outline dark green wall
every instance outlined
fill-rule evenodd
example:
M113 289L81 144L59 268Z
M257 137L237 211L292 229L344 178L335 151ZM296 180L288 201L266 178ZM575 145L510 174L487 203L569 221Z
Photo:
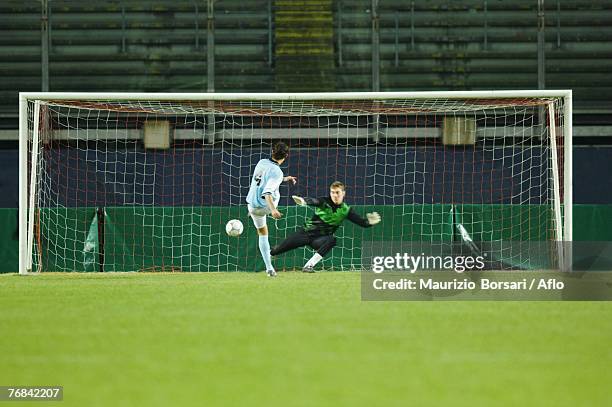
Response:
M261 270L256 234L243 207L147 208L123 208L106 208L105 222L105 271L192 271ZM341 269L356 267L360 264L362 241L419 240L426 236L437 236L441 240L449 241L458 239L454 224L465 224L474 241L495 239L512 240L546 240L549 233L550 213L545 207L492 205L483 207L479 205L408 205L377 208L383 218L383 227L362 229L347 222L338 234L338 245L324 263L325 267ZM64 208L42 212L41 223L49 239L37 240L42 247L44 269L50 271L99 271L98 223L95 208L70 209ZM612 205L574 205L574 241L612 241ZM3 226L0 238L0 272L17 272L18 265L17 209L0 209L0 219ZM270 223L271 244L296 228L310 212L303 208L284 207L285 220ZM312 251L300 249L275 259L277 269L299 269ZM247 228L241 238L229 238L224 232L225 219L240 218ZM357 207L358 211L362 213L375 209L370 207Z

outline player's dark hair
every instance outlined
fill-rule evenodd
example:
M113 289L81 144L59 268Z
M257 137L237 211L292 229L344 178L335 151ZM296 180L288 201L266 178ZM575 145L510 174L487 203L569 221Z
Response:
M346 185L339 181L335 181L330 185L330 189L340 188L341 189L344 191L346 190L345 186Z
M272 150L272 158L275 160L280 160L284 159L288 156L289 148L284 142L278 142L273 145Z

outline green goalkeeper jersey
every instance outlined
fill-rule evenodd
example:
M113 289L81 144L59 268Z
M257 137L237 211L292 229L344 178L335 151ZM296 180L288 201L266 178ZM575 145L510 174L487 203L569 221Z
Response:
M323 198L304 198L307 204L315 207L315 213L311 219L306 220L304 227L305 231L321 235L329 235L334 234L336 230L340 227L344 219L348 218L350 221L363 227L371 227L368 221L357 214L349 205L344 202L337 206L328 196Z

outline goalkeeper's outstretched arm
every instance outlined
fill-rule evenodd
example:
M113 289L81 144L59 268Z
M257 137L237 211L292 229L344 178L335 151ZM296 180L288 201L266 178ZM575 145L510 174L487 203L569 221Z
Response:
M313 206L319 206L323 203L323 199L315 198L301 197L293 194L292 198L295 202L297 205L304 206L308 205Z
M358 214L351 208L348 214L347 218L352 222L364 228L371 227L377 224L381 221L381 217L377 212L367 213L365 219Z

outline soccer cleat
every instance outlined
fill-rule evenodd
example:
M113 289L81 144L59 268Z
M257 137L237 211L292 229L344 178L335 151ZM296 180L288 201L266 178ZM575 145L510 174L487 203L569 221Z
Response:
M266 270L267 275L270 277L276 277L277 275L276 271L272 269L273 270Z
M305 266L304 268L303 266L302 272L307 273L314 273L315 271L314 272L314 267L309 266Z

